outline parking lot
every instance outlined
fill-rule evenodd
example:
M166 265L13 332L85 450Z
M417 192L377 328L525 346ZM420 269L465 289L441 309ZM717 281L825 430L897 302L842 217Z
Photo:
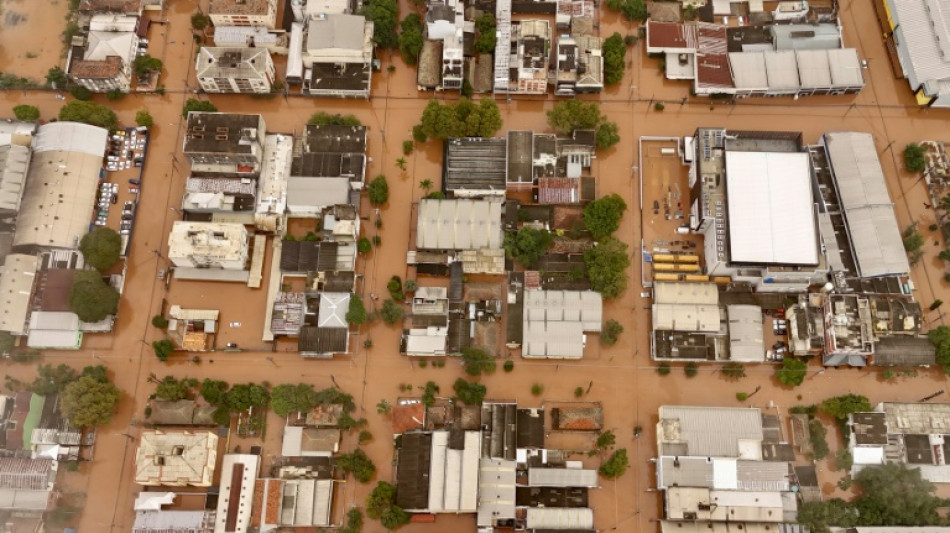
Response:
M108 227L116 230L122 238L123 256L127 249L134 223L141 185L141 177L148 145L148 137L146 128L127 128L110 134L104 170L101 174L99 192L93 222L94 227Z

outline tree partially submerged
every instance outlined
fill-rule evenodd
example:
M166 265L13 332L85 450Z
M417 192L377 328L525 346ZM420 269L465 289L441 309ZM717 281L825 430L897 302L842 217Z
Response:
M369 517L380 521L381 525L389 530L394 530L404 525L409 523L410 517L404 510L395 504L396 488L392 484L382 481L380 481L368 497L366 501L366 513Z
M190 112L216 112L219 110L209 101L204 101L192 98L189 98L184 105L182 115L186 118Z
M79 100L74 100L64 105L60 110L58 117L60 121L65 121L78 122L100 127L111 130L117 128L118 120L116 114L109 108L92 102Z
M362 298L355 294L352 294L350 298L348 310L345 317L348 324L358 326L368 322L368 314L365 308Z
M418 13L409 13L400 23L401 30L398 38L400 54L405 62L409 65L416 65L423 46L424 41L422 20Z
M493 356L481 349L472 347L468 347L462 349L462 356L465 373L471 376L478 376L484 373L491 373L495 371L496 367L496 362Z
M299 412L307 412L313 409L317 404L316 392L311 384L304 383L296 384L284 384L273 387L270 393L270 407L273 412L281 417L285 417L292 413Z
M614 32L611 36L604 41L602 48L604 59L604 84L611 85L618 83L623 79L626 61L625 62L626 46L623 38L618 32Z
M104 282L99 272L88 270L76 271L68 299L70 308L83 322L97 322L115 313L117 309L119 298L118 291Z
M380 206L387 203L389 196L389 189L387 180L385 175L381 174L375 177L369 184L367 187L367 191L370 202L373 206Z
M24 104L14 106L13 111L17 120L26 121L37 121L41 115L39 109L35 106Z
M354 126L358 126L362 125L361 121L354 115L350 114L332 114L322 111L320 111L313 114L308 121L308 125L333 125Z
M568 100L559 103L551 110L547 112L549 126L560 135L569 135L576 130L595 130L597 149L607 149L620 141L618 129L615 123L606 120L606 117L600 114L599 105L595 102L587 102L579 100Z
M950 374L950 327L944 326L939 326L927 332L928 338L935 348L936 361L945 374Z
M778 381L787 386L795 387L802 384L807 374L807 365L805 361L795 358L787 357L783 359L781 366L776 368L775 374Z
M504 248L508 255L526 268L531 268L541 259L554 242L554 236L546 230L541 230L526 226L515 233L506 233L504 241Z
M380 316L385 323L389 325L395 325L403 319L404 313L403 307L392 299L388 299L384 302L380 312Z
M463 378L458 378L453 385L453 390L458 400L468 405L476 406L481 405L487 392L487 387L478 383L468 381Z
M464 97L453 103L442 104L437 100L431 100L424 110L420 121L418 135L414 128L414 137L444 139L452 137L491 137L502 127L503 123L498 106L492 98L481 98L477 104Z
M121 243L121 239L118 233L113 229L104 227L100 227L83 236L80 242L79 247L86 262L101 272L110 268L120 259Z
M926 161L923 147L919 144L915 143L910 143L905 146L904 153L905 166L909 172L919 173L924 171L926 167Z
M615 344L624 330L623 326L616 320L611 319L606 321L600 336L602 343L608 346L611 346Z
M114 415L121 393L117 387L107 380L97 379L91 375L83 375L74 381L66 385L60 397L60 404L63 415L71 425L79 427L90 427L108 424Z
M625 448L620 448L612 453L608 459L602 463L599 469L599 473L607 479L615 479L623 475L629 467L629 459Z
M583 215L584 226L589 230L595 239L600 240L613 234L619 227L620 221L627 208L627 204L622 197L615 193L603 197L589 204L584 208Z
M395 49L399 44L397 35L399 18L399 8L397 0L371 0L363 4L363 14L366 18L374 23L373 40L379 48Z
M343 454L336 459L336 466L345 472L352 474L360 483L368 483L376 473L376 469L375 465L369 457L361 449L357 449L351 453Z
M614 298L625 292L627 285L627 275L626 271L630 264L627 245L612 237L606 237L594 247L584 252L584 259L592 289L600 293L606 299Z

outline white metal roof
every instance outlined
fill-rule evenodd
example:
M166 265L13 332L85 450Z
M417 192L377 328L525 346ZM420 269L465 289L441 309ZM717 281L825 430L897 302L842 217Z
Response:
M720 328L720 313L718 305L676 304L654 304L652 308L653 330L677 331L718 332Z
M852 248L861 277L873 277L894 274L903 274L909 271L909 265L878 156L871 134L859 132L832 132L824 135L822 141L826 146L840 204L847 222Z
M735 87L740 90L765 90L769 88L769 82L766 70L764 57L761 52L733 52L728 55L729 64L732 74Z
M854 446L851 451L854 464L865 465L880 465L885 463L884 448L881 446Z
M6 331L18 334L25 332L27 315L29 310L30 298L38 262L36 256L20 254L10 254L5 258L3 267L0 271L0 331Z
M600 332L602 325L602 299L599 293L591 291L562 291L525 291L524 298L522 356L528 358L550 358L579 359L583 356L585 338L584 331Z
M730 360L745 362L761 362L765 360L765 356L762 309L755 305L729 305L727 311L730 349L729 356Z
M515 519L516 489L516 462L484 457L480 461L478 493L477 527L488 527L493 525L495 520Z
M528 507L526 526L530 529L593 529L593 510L589 508L560 508Z
M898 49L902 56L901 64L911 84L912 89L931 80L950 80L950 0L889 0L887 6L899 34Z
M502 245L502 203L495 201L460 199L451 200L423 199L418 204L417 248L433 250L471 250L483 248L499 249Z
M788 50L782 51L770 51L762 52L770 89L798 89L801 85L799 77L798 64L794 51Z
M760 409L715 407L683 406L670 406L666 405L659 408L658 440L661 455L680 455L741 458L751 460L761 460L761 442L763 438L762 418ZM683 453L669 453L672 449ZM757 446L751 446L747 443L757 443Z
M437 431L432 433L430 460L430 469L428 511L433 513L448 512L460 513L475 512L477 507L479 460L481 452L481 433L477 431L466 431L464 435L464 450L451 449L448 445L448 431Z
M248 454L226 454L223 458L219 485L220 489L214 528L214 533L243 533L247 531L251 516L254 488L259 468L260 456ZM235 529L228 529L227 524L230 509L229 499L232 495L232 484L239 484L240 488L236 496L241 499L241 504L233 508L237 515ZM233 479L234 466L243 462L243 477L239 479Z
M569 468L529 468L528 473L528 486L533 487L585 487L592 488L598 486L598 471L593 469Z
M748 152L726 151L726 179L731 261L742 263L779 264L795 264L818 265L818 249L808 155L803 152L782 153L776 152Z
M324 292L320 296L318 319L318 326L322 328L347 328L346 314L348 310L350 298L350 293L332 293Z
M719 301L719 295L717 285L713 283L690 283L668 282L655 282L654 287L654 303L665 304L694 304L717 305Z
M851 48L841 49L827 50L830 72L833 86L841 88L848 87L859 87L865 84L862 72L863 69L856 49Z

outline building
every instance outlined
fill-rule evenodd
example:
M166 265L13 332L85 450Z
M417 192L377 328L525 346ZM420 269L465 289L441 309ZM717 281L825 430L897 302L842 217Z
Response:
M337 428L315 428L287 425L284 429L281 456L286 457L330 457L339 451L339 446L341 438L341 431Z
M508 150L507 138L452 138L446 140L444 144L442 183L444 193L451 193L454 198L469 198L489 196L504 197L506 190L506 169Z
M208 12L213 26L241 26L264 27L268 29L277 29L277 20L278 4L277 0L212 0Z
M11 251L17 216L27 180L32 152L30 148L32 137L37 128L37 123L13 122L0 129L0 265Z
M835 95L858 93L866 83L862 74L863 64L854 48L843 48L839 25L835 19L826 21L815 20L806 25L779 23L757 26L732 27L705 22L672 23L651 20L647 22L647 53L665 55L666 78L693 80L693 89L696 95L728 95L736 97L828 94Z
M432 0L427 5L425 20L425 34L426 40L423 45L423 49L419 56L417 78L419 89L452 90L460 90L463 84L464 76L465 48L466 36L471 37L474 33L474 22L464 20L464 3L459 0Z
M89 23L89 30L85 37L80 39L80 45L72 45L68 52L66 72L71 81L93 92L102 93L114 90L129 92L133 73L132 68L139 42L137 31L140 18L136 16L128 16L108 14L98 14L92 16Z
M401 351L410 356L445 356L448 352L447 346L448 338L450 302L448 296L448 289L444 287L419 287L411 294L411 327L403 332Z
M304 317L304 323L299 331L298 348L302 357L323 358L331 358L337 354L344 354L349 352L349 325L346 319L346 315L349 309L350 293L341 293L321 292L318 297L316 313L309 309Z
M660 406L657 428L657 441L659 456L656 460L657 488L664 492L664 531L679 524L697 523L712 529L724 523L743 529L758 530L767 524L790 524L796 522L798 506L796 476L790 462L795 458L789 445L781 441L780 418L762 413L759 409L680 406Z
M869 413L854 413L849 416L848 422L850 427L849 448L854 459L851 474L856 475L865 467L892 462L903 463L909 468L917 469L925 480L935 483L950 483L950 464L947 459L948 444L945 440L946 427L950 427L950 404L926 403L880 403Z
M199 352L213 350L215 346L215 338L218 330L219 310L183 309L178 305L172 305L169 310L167 332L177 349L192 352Z
M57 470L57 461L50 459L35 459L8 457L0 457L0 510L28 516L34 516L44 513L53 500L53 492Z
M477 431L465 431L450 441L449 432L441 430L427 433L408 433L403 435L401 445L397 452L396 473L396 504L409 512L422 513L473 513L477 511L478 497L478 476L481 451L481 433Z
M258 478L255 485L253 506L249 527L265 531L329 526L331 521L334 485L330 460L326 457L323 462L312 462L304 466L286 466L279 469L279 478Z
M242 224L176 221L169 236L168 247L168 258L177 268L188 269L245 271L249 254L249 241L247 229Z
M545 359L581 359L587 342L586 333L595 332L600 333L602 325L602 300L600 294L592 291L574 291L533 290L524 292L522 357ZM518 319L512 315L509 319Z
M372 39L374 28L373 22L360 15L346 14L325 14L309 19L301 59L303 68L302 93L310 96L355 97L369 98L371 89L372 67L374 47ZM291 68L297 64L292 52L288 64L288 78L291 78Z
M132 533L213 533L215 511L190 511L168 510L138 510L136 514L133 526Z
M690 200L689 223L691 230L704 236L705 273L711 276L729 276L734 281L746 282L759 292L804 292L809 285L826 283L829 270L827 260L821 252L812 188L809 155L803 151L800 134L779 132L737 132L700 128L693 140L694 155L690 170Z
M510 29L506 29L499 37L495 53L495 93L520 94L543 94L547 93L548 77L551 49L551 32L550 23L546 20L521 20L507 23ZM502 28L503 21L496 15L497 27ZM502 9L503 1L495 9ZM509 65L513 59L514 65Z
M235 175L242 178L253 178L260 174L262 163L263 145L265 137L265 125L262 115L246 114L191 112L188 116L183 152L190 162L192 174L213 174L215 178L224 175Z
M893 50L903 74L915 95L918 104L923 106L950 107L950 61L947 57L947 43L950 38L950 12L925 0L875 0L873 3L883 27L889 52Z
M16 335L24 335L29 331L28 324L31 296L38 266L38 259L36 255L16 254L6 255L3 266L0 270L0 312L0 330Z
M267 49L271 54L288 55L289 35L283 30L272 30L264 27L244 26L215 26L213 40L216 46L230 48L241 48L250 47Z
M180 486L207 487L211 486L218 452L218 437L213 431L176 431L144 430L141 435L139 446L136 452L136 462L135 483L145 486Z
M40 126L33 141L33 153L17 219L17 228L12 245L14 252L32 253L52 249L76 249L82 236L88 232L98 190L98 181L106 148L108 132L103 128L72 122L55 122Z
M268 49L252 47L247 48L227 47L201 47L196 62L196 76L202 90L208 93L246 93L269 94L275 79L274 66Z
M593 19L589 17L571 17L571 33L567 35L560 35L557 40L555 94L559 96L570 96L583 93L598 93L603 90L604 82L602 43L593 26ZM588 2L577 2L583 4Z
M219 495L214 525L214 533L244 533L248 531L252 511L255 485L260 467L260 456L247 454L225 454L222 462L219 489Z
M320 125L307 125L302 136L297 138L287 185L287 213L294 217L319 217L327 207L346 204L358 204L358 191L364 187L366 167L367 131L366 126Z
M463 250L500 249L502 244L502 234L501 221L502 203L497 201L458 199L454 200L424 199L419 202L416 247L421 250Z

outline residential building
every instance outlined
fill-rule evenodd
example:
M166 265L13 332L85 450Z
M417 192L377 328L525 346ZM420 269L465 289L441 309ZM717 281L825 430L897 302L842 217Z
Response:
M68 50L66 71L71 81L91 91L100 93L116 90L129 92L133 73L132 68L139 42L136 31L139 23L139 17L107 14L92 15L89 25L89 32Z
M211 486L218 452L218 436L213 431L176 431L144 430L141 435L136 457L135 483L145 486L178 486L207 487Z
M679 524L699 523L712 529L719 523L729 523L744 530L750 528L757 530L766 524L796 523L798 503L794 470L790 465L795 456L789 445L781 442L780 417L764 414L759 409L680 406L660 406L657 428L657 441L659 456L656 460L657 488L664 493L664 529Z
M341 430L337 428L315 428L287 425L284 429L281 456L286 457L330 457L339 451L341 436Z
M582 93L597 93L603 90L604 82L602 43L593 26L593 19L589 17L573 17L571 23L571 33L567 35L560 35L557 40L555 94L559 96L571 96Z
M279 469L279 478L262 478L256 480L254 492L254 502L249 526L264 531L279 529L324 527L331 525L331 515L333 503L334 482L329 457L325 461L319 462L311 460L306 466L286 466Z
M274 30L263 27L247 26L215 26L213 39L215 46L229 48L243 48L247 47L267 49L271 54L288 55L289 35L283 30Z
M287 213L295 217L320 217L326 208L336 205L358 204L358 191L364 187L366 167L367 131L365 126L319 125L307 125L302 136L296 139L290 174L287 184Z
M420 89L451 90L461 90L464 78L464 62L466 33L470 36L474 33L474 22L464 20L464 3L460 0L432 0L427 5L425 20L425 42L418 63L417 81Z
M196 62L196 77L203 91L210 93L246 93L269 94L275 80L274 66L268 49L252 47L245 48L213 47L201 47Z
M336 354L344 354L349 352L349 325L346 319L346 314L349 308L351 293L336 293L324 292L319 294L317 312L307 311L304 318L304 323L299 332L298 347L302 357L325 358L331 358Z
M213 533L215 512L211 511L156 510L138 510L136 514L131 533Z
M70 311L33 311L30 315L28 330L27 346L36 349L62 349L77 350L81 347L83 335L78 315Z
M37 123L13 122L4 127L0 127L0 265L10 252L18 214L28 175L32 152L30 146L33 135L37 128Z
M247 454L225 454L222 461L217 508L214 525L214 533L247 532L250 522L253 504L255 486L260 467L260 456Z
M148 406L152 409L149 418L149 423L154 426L218 426L213 417L216 407L208 405L200 405L195 401L186 399L175 401L167 401L154 399L149 401Z
M950 13L945 9L925 0L874 0L873 4L883 28L889 52L896 54L896 61L916 98L919 106L950 107L950 61L947 57L947 43L950 39Z
M268 29L277 29L278 0L212 0L210 4L208 14L214 26L241 26L264 27Z
M543 94L547 93L548 77L551 49L551 32L550 23L546 20L523 20L510 22L510 38L506 32L499 37L495 55L495 93L520 94ZM502 28L502 21L496 16L498 27ZM511 60L515 61L514 65L509 67ZM505 46L501 43L508 37ZM509 58L505 53L511 53ZM500 3L498 9L502 9Z
M245 114L198 112L191 112L188 116L183 152L190 162L192 174L213 174L209 177L219 177L223 175L236 175L242 178L253 178L260 174L262 163L263 145L265 137L265 124L262 116L255 114Z
M650 20L647 24L647 53L665 55L667 79L693 79L693 91L698 95L730 95L736 97L829 94L834 95L858 93L866 83L862 73L862 62L853 48L843 48L839 23L832 21L805 25L783 24L732 27L704 22L671 23Z
M449 306L448 289L444 287L418 287L411 295L411 327L403 332L401 351L410 356L443 356L448 354L447 349L449 322Z
M947 458L948 445L945 441L946 428L950 427L950 404L940 403L894 403L886 402L877 405L871 413L851 413L848 420L850 428L849 449L854 459L851 474L856 475L864 468L889 462L903 463L908 467L919 471L922 478L933 483L950 483L950 463Z
M228 223L198 222L176 221L169 236L168 247L168 258L176 268L175 275L183 279L200 279L226 281L247 281L248 276L247 265L249 254L249 239L247 230L242 224Z
M524 292L523 321L523 332L522 357L545 359L581 359L587 343L586 333L594 332L600 333L602 324L602 300L600 294L592 291L575 291L532 290ZM509 316L509 320L518 320L516 316Z
M104 13L113 13L130 16L140 16L144 7L144 2L141 0L81 0L78 7L78 11L85 15L92 15Z
M310 96L355 97L369 98L371 89L372 67L374 46L372 39L374 28L373 22L360 15L344 14L326 14L308 20L301 61L303 68L302 93ZM296 65L295 57L288 60L288 69ZM288 70L288 79L292 73Z
M33 153L17 219L17 228L12 245L15 252L30 253L52 249L77 249L82 236L88 232L98 190L98 182L106 147L108 132L103 128L72 122L54 122L40 126L33 140Z
M219 310L184 309L177 305L172 305L168 312L168 319L167 334L178 349L190 352L199 352L213 350L215 346L215 338L218 330Z
M50 459L33 459L9 457L0 457L0 510L28 516L36 516L45 512L54 499L53 493L57 469L57 461Z
M293 137L286 135L270 134L265 137L264 148L264 160L259 181L259 189L254 221L256 228L261 231L278 233L284 230L288 182L291 171L292 155L294 142Z

